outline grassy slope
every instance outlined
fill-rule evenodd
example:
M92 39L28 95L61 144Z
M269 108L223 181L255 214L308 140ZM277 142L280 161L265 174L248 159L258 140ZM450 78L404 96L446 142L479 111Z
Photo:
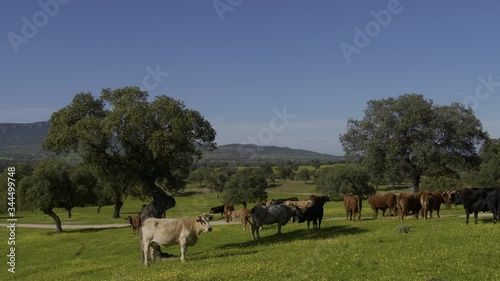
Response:
M158 262L146 269L140 261L141 253L137 236L132 235L130 229L80 230L69 230L61 234L48 230L21 228L17 230L17 267L16 280L272 280L426 280L432 278L446 280L500 280L500 272L497 265L500 261L500 254L497 242L498 226L483 220L477 225L465 225L463 218L446 218L427 220L405 220L411 231L407 234L396 231L400 223L393 218L384 218L377 220L368 220L361 223L338 220L328 220L323 222L321 231L307 231L304 224L290 223L284 227L282 236L276 235L276 226L267 226L262 232L262 240L258 242L251 240L250 230L242 231L240 224L216 225L212 233L202 233L197 245L188 249L187 262L182 263L176 259ZM5 264L0 279L7 280L11 277ZM178 246L172 246L166 250L178 257L180 253ZM1 228L0 237L7 237L7 229Z
M67 229L61 234L56 234L53 230L18 228L16 239L17 271L15 280L250 280L312 280L426 280L432 278L446 280L500 280L500 272L496 265L500 263L500 252L498 246L498 226L489 222L492 216L482 217L479 225L464 225L464 218L456 217L463 214L463 209L441 211L445 217L439 219L419 220L408 219L403 222L411 228L408 234L397 232L400 223L393 216L370 221L372 213L364 200L363 216L366 220L361 223L344 221L343 202L330 202L325 205L325 217L334 219L323 220L321 232L307 231L305 224L290 223L283 228L283 236L276 235L276 226L266 226L261 234L263 238L260 242L251 241L251 230L242 231L240 224L214 225L214 232L202 234L197 245L188 249L186 264L177 259L159 262L146 269L140 261L141 254L138 238L132 235L130 228L95 230L79 230ZM166 213L169 217L194 216L222 202L212 194L196 193L191 189L191 196L176 197L177 206ZM103 207L100 214L96 213L96 207L86 208L75 208L72 219L65 219L63 210L58 210L64 223L107 223L126 222L110 218L113 207ZM314 185L305 185L301 182L285 181L279 186L269 190L269 198L279 198L297 196L301 199L314 191ZM23 212L18 222L53 222L47 215ZM122 209L122 216L136 213L143 202L127 199ZM0 271L0 280L10 280L11 275L4 262L4 269ZM165 250L179 257L180 253L178 245ZM8 237L7 228L0 228L0 237ZM6 247L2 247L2 255L7 255Z

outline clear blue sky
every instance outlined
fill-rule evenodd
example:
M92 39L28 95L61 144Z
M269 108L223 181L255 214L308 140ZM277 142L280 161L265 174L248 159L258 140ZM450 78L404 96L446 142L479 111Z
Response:
M200 111L216 128L218 144L255 142L262 145L286 146L339 155L343 154L338 135L345 132L347 118L362 118L367 100L394 97L406 93L419 93L439 104L462 103L474 96L477 87L480 98L475 105L476 114L492 137L500 138L500 1L425 1L421 0L361 1L244 0L196 1L93 1L40 0L50 4L45 10L37 1L1 1L0 9L0 122L30 122L48 120L52 112L70 103L76 92L91 92L97 97L103 88L115 88L133 85L149 88L150 96L165 94L184 101L187 107ZM368 29L370 42L355 41L356 27L362 30ZM285 125L276 116L276 112L285 109L292 116ZM341 43L358 49L347 60L341 48ZM489 87L481 86L480 77L494 81ZM157 80L148 73L157 67L161 73ZM379 23L375 22L374 13L380 13Z

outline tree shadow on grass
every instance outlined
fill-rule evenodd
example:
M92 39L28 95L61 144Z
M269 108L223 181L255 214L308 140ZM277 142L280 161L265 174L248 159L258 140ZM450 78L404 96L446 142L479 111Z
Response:
M331 239L341 235L352 235L367 232L367 229L346 225L339 226L333 226L321 228L320 230L306 229L287 231L282 229L282 234L280 235L275 232L277 228L267 229L264 232L272 231L275 233L271 235L262 236L262 230L261 233L261 239L251 240L245 242L239 243L226 244L216 248L219 249L240 248L254 247L257 245L271 245L276 243L291 242L297 240L302 240L307 239L314 240ZM250 240L251 236L249 236Z

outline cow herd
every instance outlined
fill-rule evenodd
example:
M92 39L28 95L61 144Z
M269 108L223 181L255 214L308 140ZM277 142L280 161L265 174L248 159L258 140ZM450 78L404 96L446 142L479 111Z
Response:
M180 243L181 251L181 260L184 261L187 247L195 244L201 232L212 231L210 221L216 213L221 213L222 217L226 216L226 223L239 217L245 230L248 223L251 227L253 240L260 239L260 231L263 225L278 224L278 234L281 234L281 228L291 220L295 221L297 217L299 223L307 221L307 230L313 221L313 229L320 229L324 211L324 204L329 201L331 197L311 195L308 199L300 200L296 197L281 199L276 199L258 204L250 209L244 208L236 211L233 205L227 204L211 208L209 214L203 214L195 218L167 219L148 218L142 224L135 218L128 218L134 230L139 227L139 233L146 266L153 246L158 245L167 246ZM373 218L376 219L380 210L385 217L387 209L389 216L396 215L401 222L410 214L415 218L422 217L426 219L432 218L434 210L439 218L442 204L449 208L457 203L463 205L466 213L466 221L468 225L470 214L474 213L475 223L477 223L478 212L492 211L494 223L500 215L500 188L474 188L455 191L433 192L423 190L417 193L402 193L397 195L392 193L376 194L365 197L373 212ZM363 196L346 194L340 194L343 201L346 214L346 220L356 220L361 221L361 216Z

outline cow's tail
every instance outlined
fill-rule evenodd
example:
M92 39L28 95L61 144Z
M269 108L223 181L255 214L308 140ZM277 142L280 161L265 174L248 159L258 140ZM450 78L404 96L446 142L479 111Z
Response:
M360 196L358 196L358 203L357 201L358 207L358 217L361 222L361 212L362 204L361 206L362 202L361 204L362 197Z

